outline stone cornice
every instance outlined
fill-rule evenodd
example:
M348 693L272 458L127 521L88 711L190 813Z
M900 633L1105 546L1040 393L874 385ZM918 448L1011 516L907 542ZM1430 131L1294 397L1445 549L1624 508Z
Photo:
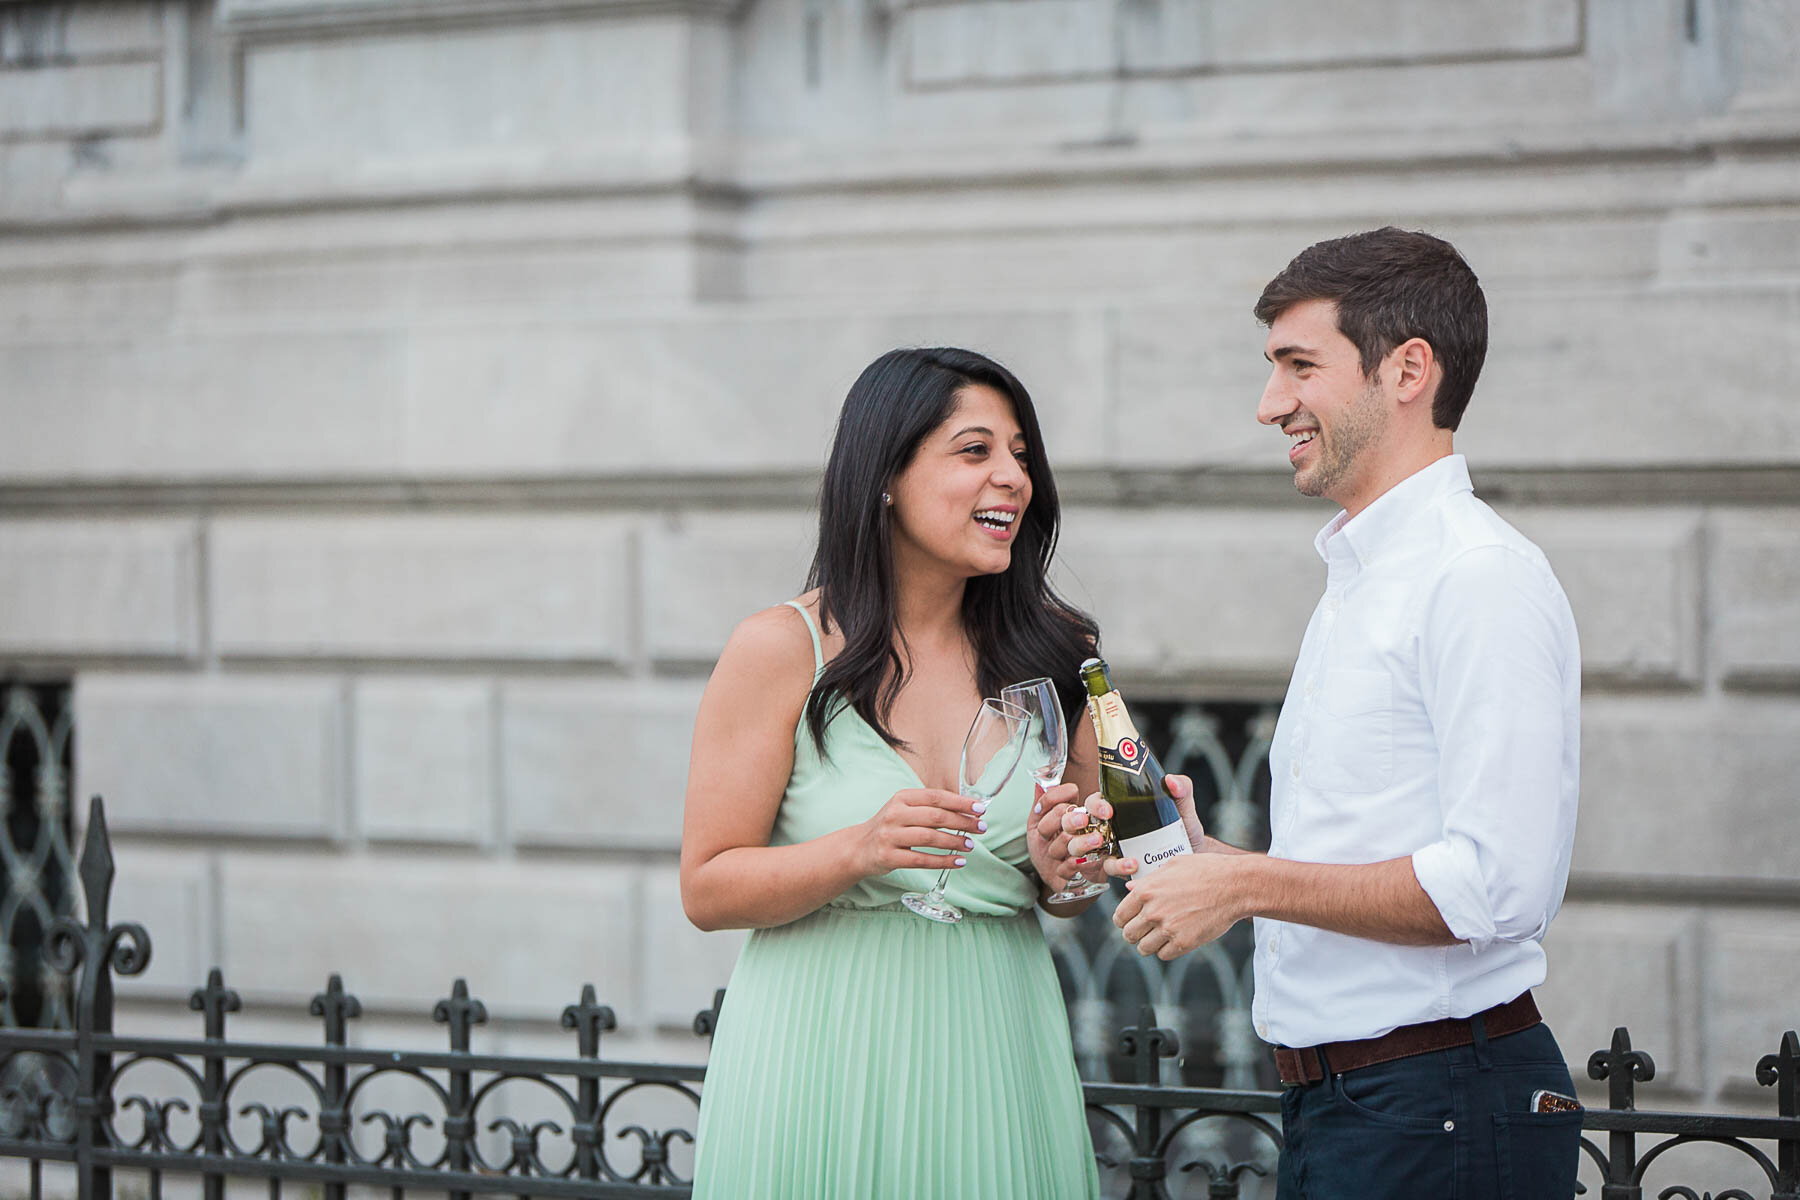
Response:
M237 511L328 508L336 510L500 509L811 509L817 500L818 474L804 471L774 471L752 474L664 474L499 478L345 478L142 480L0 480L0 513L6 516ZM1675 465L1620 467L1499 467L1474 470L1475 484L1484 498L1503 505L1564 506L1613 505L1765 507L1800 507L1800 465L1737 466ZM1070 465L1058 471L1058 491L1066 506L1310 508L1321 511L1320 502L1297 495L1288 472L1238 469L1132 469Z
M219 0L216 19L223 29L245 40L309 38L347 33L427 27L514 24L521 20L588 15L603 16L660 12L727 19L741 10L746 0L510 0L504 7L487 0Z
M79 229L181 226L246 216L407 206L638 195L684 196L731 205L747 200L793 196L960 193L972 188L1050 188L1112 184L1266 182L1395 174L1550 171L1559 177L1586 170L1603 174L1622 165L1704 169L1727 163L1751 169L1714 173L1700 188L1637 186L1614 205L1588 192L1569 201L1579 208L1656 211L1673 205L1730 207L1800 202L1800 112L1779 110L1656 124L1597 122L1518 128L1300 137L1272 131L1216 138L1156 141L1077 136L1056 144L890 143L835 155L813 146L799 152L722 139L665 147L652 154L577 148L551 162L543 154L371 165L257 163L191 177L119 178L68 192L57 208L0 208L0 235ZM1506 191L1477 184L1468 189L1471 213L1555 210L1553 192L1509 203Z

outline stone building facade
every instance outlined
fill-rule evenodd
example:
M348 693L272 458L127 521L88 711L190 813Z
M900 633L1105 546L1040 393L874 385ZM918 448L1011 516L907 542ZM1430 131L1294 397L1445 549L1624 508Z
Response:
M1572 1055L1603 1044L1617 1022L1658 1055L1661 1106L1760 1104L1748 1068L1800 1019L1800 816L1800 6L1774 0L123 0L0 5L0 674L74 682L77 793L104 793L121 861L119 911L151 926L157 955L122 1019L189 1029L185 996L217 962L267 1031L303 1030L304 1001L339 969L369 1012L363 1035L435 1040L415 1019L462 974L493 1012L497 1044L543 1046L584 980L620 1011L612 1053L694 1055L679 1033L725 978L738 939L692 932L679 911L676 862L689 723L709 665L737 618L796 592L810 547L812 499L837 402L861 365L894 344L970 344L1011 364L1035 392L1067 505L1063 581L1101 619L1108 656L1136 695L1209 701L1277 698L1324 576L1309 539L1329 511L1292 494L1280 439L1252 419L1265 368L1250 305L1263 282L1310 241L1384 223L1432 229L1461 245L1489 291L1494 345L1462 435L1479 490L1547 550L1576 608L1586 659L1584 802L1569 901L1553 932L1546 1002Z

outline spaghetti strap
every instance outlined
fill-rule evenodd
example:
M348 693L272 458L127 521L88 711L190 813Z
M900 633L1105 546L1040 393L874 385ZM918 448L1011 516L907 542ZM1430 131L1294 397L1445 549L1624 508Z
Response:
M813 645L815 661L815 675L823 669L824 663L821 635L813 617L799 601L794 600L783 602L794 608L802 617L809 631Z

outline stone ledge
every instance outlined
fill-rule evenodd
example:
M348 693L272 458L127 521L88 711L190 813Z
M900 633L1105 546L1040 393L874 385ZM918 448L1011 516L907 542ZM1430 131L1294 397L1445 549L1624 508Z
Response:
M905 144L870 150L788 152L771 145L747 150L697 143L680 153L616 154L590 148L560 167L533 156L499 156L477 163L420 163L372 185L369 172L318 165L301 172L251 163L241 172L202 180L195 190L176 193L161 185L111 191L84 203L0 208L0 229L79 230L90 227L208 225L257 214L298 214L328 209L554 197L600 198L661 192L670 195L729 198L733 205L798 196L856 195L877 187L915 193L937 188L1032 187L1117 181L1125 185L1265 176L1273 185L1292 189L1294 178L1402 171L1413 179L1437 170L1556 171L1661 162L1685 168L1704 169L1722 153L1789 154L1800 141L1800 112L1778 109L1681 122L1616 122L1601 117L1535 126L1390 134L1360 129L1357 137L1197 137L1120 146ZM1707 205L1776 204L1796 199L1794 185L1738 172L1709 178ZM1626 210L1660 213L1691 202L1691 186L1673 183L1630 200ZM1592 214L1593 197L1569 188L1552 206L1533 210ZM1470 193L1472 214L1492 213L1479 191ZM1313 218L1330 217L1327 195L1314 203ZM1526 197L1508 197L1506 212L1518 211Z
M475 25L510 25L531 20L587 16L598 17L666 13L726 19L740 12L747 0L511 0L502 8L487 0L219 0L217 19L222 28L249 41L281 37L302 38L339 35L348 32L390 32L401 29Z
M634 472L512 476L296 477L262 480L228 476L128 481L106 478L50 483L0 482L0 509L32 517L129 509L139 512L198 508L243 513L344 506L375 512L416 511L422 506L516 510L598 507L677 509L703 515L712 510L781 509L811 521L821 479L818 470L772 468L765 472ZM1491 466L1471 463L1477 493L1491 504L1571 507L1674 504L1800 508L1800 466L1669 465L1651 468L1574 465L1565 467ZM1320 503L1297 494L1288 469L1065 466L1058 462L1055 475L1064 506L1123 504L1320 511Z

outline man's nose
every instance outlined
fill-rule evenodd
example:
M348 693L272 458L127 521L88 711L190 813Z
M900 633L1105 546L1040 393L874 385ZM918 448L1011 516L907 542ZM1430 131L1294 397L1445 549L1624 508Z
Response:
M1272 371L1263 391L1257 410L1257 420L1262 424L1275 425L1295 411L1298 406L1294 398L1282 385L1280 372Z

